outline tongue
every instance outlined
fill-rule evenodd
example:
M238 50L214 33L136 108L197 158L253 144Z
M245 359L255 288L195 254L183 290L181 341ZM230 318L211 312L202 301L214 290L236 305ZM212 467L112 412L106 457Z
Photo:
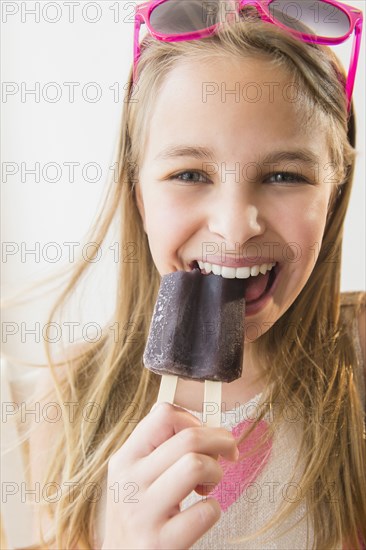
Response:
M245 293L244 297L247 302L251 302L257 300L264 292L266 288L269 278L269 271L267 271L266 274L260 274L255 277L249 277L246 281Z

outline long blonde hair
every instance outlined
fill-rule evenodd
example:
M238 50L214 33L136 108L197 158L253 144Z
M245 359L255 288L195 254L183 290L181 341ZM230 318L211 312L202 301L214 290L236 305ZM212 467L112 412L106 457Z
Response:
M318 260L304 288L286 313L254 343L266 374L271 384L270 401L279 408L271 427L273 434L289 401L302 411L304 427L300 451L305 467L300 487L305 496L315 532L315 547L333 549L342 539L354 548L360 548L359 537L366 539L366 500L362 487L366 478L364 442L362 438L363 412L354 377L356 358L352 342L340 316L340 266L343 226L351 191L354 166L354 120L347 118L345 94L339 76L343 71L329 48L305 44L261 20L223 26L217 35L201 40L169 44L145 36L140 60L138 86L132 89L131 70L123 110L118 156L119 178L113 181L89 239L101 246L113 221L120 217L119 241L137 243L139 262L120 262L118 272L118 286L114 312L108 324L117 323L118 337L106 329L98 342L82 347L70 359L56 363L48 348L48 360L55 386L55 394L66 420L68 416L64 403L75 402L79 404L72 423L64 420L63 431L55 435L44 482L77 482L73 500L66 493L54 504L47 503L45 507L53 519L54 534L44 547L55 542L57 548L92 548L98 502L85 499L81 489L87 483L101 484L106 475L108 458L127 440L136 423L126 421L126 417L143 418L156 400L160 377L143 368L142 357L152 313L161 279L151 256L147 239L136 204L135 188L155 100L166 76L178 63L224 55L237 58L261 56L285 70L302 91L300 108L305 120L325 120L331 158L337 170L337 184L334 189ZM50 312L49 322L72 294L91 264L81 260L67 286ZM86 422L81 412L89 402L97 403L100 413L97 423ZM292 512L297 503L286 502L280 513L281 520ZM66 366L66 377L60 381L55 373L60 365ZM294 328L292 338L281 338L290 327ZM261 420L268 410L265 406L256 420ZM327 261L330 249L336 261ZM331 499L328 492L336 484Z

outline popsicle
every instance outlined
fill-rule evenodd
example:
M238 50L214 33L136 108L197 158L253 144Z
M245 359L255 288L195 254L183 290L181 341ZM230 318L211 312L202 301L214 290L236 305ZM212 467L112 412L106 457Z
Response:
M245 284L242 279L229 279L212 274L202 274L198 268L190 272L178 271L163 276L153 314L148 338L143 357L145 367L162 376L158 401L167 401L173 403L178 377L205 382L204 405L211 406L211 411L207 418L207 425L220 425L221 415L221 383L233 381L241 377L244 347ZM212 404L216 404L216 408L212 411Z

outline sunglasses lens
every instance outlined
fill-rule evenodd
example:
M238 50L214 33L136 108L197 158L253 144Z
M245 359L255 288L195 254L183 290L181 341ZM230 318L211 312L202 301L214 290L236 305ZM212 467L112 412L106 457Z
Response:
M178 35L205 29L217 23L220 0L212 0L208 1L200 0L169 0L160 4L154 8L150 15L150 24L157 33L170 35L174 34Z
M325 1L315 0L273 0L268 7L271 16L284 26L303 33L325 38L340 38L346 35L350 28L350 21L346 13L339 8ZM155 31L163 35L178 35L206 29L220 21L222 16L220 9L223 0L168 0L156 6L150 14L150 24ZM230 8L233 1L224 0Z
M274 0L268 7L270 14L283 25L299 32L306 34L310 34L325 38L340 38L346 35L350 28L350 21L347 15L339 8L327 2L314 0Z

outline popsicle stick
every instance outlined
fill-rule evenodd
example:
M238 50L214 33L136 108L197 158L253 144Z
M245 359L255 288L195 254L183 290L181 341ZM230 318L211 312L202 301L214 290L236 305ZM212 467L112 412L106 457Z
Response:
M203 417L203 424L208 427L220 427L221 423L221 401L222 383L214 381L206 380L204 390Z
M170 375L166 374L167 375L162 375L161 380L157 401L156 403L167 402L173 404L177 385L178 380L178 376L174 375Z

